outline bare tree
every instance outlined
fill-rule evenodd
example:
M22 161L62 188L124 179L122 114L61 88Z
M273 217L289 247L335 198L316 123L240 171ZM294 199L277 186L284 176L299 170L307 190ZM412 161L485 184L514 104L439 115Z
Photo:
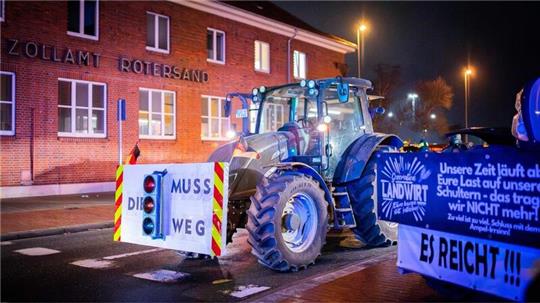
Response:
M411 106L405 106L403 114L412 118L410 126L411 130L422 133L430 132L434 132L440 136L447 132L449 128L448 121L446 117L446 111L451 109L453 102L453 93L452 89L443 78L439 76L434 80L421 81L417 83L415 90L418 95L418 102L416 102L415 117L411 117L413 112Z
M373 82L374 86L373 94L385 97L383 104L371 104L372 107L383 105L387 110L392 107L396 100L393 95L395 88L399 85L401 76L401 67L398 65L392 65L379 63L375 67L374 71L376 76ZM384 119L384 117L376 114L373 118L373 122L375 130L380 132L395 133L399 130L395 120Z

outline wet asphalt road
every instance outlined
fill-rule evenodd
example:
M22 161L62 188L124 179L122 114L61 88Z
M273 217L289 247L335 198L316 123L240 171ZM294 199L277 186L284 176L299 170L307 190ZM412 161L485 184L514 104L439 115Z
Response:
M240 230L227 248L227 255L216 260L186 260L174 251L166 250L154 250L150 247L112 242L112 229L102 230L6 242L2 242L1 251L1 301L205 301L209 302L250 300L274 294L297 283L306 283L309 279L331 273L355 263L395 254L396 247L373 249L361 249L353 250L339 247L339 237L330 237L323 253L315 265L296 273L280 273L274 272L259 265L250 253L245 230ZM56 250L53 254L38 256L23 255L16 250L39 247ZM163 274L154 276L163 281L155 281L135 277L135 275L150 276L157 270L168 270ZM172 281L166 282L167 274L173 274ZM29 253L41 251L34 249Z

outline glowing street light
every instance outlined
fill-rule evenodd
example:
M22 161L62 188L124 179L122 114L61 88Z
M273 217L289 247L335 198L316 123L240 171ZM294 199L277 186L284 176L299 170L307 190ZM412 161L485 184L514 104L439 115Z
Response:
M430 116L430 117L432 120L436 119L436 114L432 113Z
M363 62L364 52L365 43L364 42L364 32L368 29L366 24L362 22L361 22L357 29L357 62L358 68L357 70L359 79L361 76L361 66Z
M394 115L394 113L392 112L390 112L387 114L389 118L392 118Z

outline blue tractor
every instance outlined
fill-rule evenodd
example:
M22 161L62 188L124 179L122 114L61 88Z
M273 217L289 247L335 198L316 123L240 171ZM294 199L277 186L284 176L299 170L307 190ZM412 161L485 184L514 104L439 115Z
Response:
M238 227L245 227L249 233L249 243L255 256L262 265L278 271L296 271L314 263L324 245L327 232L330 228L339 229L350 228L359 240L371 247L390 245L397 239L397 224L377 220L375 195L376 163L374 153L378 150L398 150L403 143L396 135L374 133L372 123L372 115L376 112L382 112L380 108L370 108L367 91L372 88L371 82L365 79L336 77L316 80L308 80L279 86L255 88L250 94L229 94L224 110L227 116L231 114L232 100L238 97L242 102L242 108L235 115L243 120L242 132L237 139L217 148L210 157L209 161L229 162L228 240L232 241L232 235Z

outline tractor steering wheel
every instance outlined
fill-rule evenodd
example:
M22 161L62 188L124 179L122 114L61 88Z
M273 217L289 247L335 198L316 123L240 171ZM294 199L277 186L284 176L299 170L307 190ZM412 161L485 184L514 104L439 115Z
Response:
M314 126L313 122L309 120L304 118L301 118L296 121L298 123L299 123L302 128L314 128Z

